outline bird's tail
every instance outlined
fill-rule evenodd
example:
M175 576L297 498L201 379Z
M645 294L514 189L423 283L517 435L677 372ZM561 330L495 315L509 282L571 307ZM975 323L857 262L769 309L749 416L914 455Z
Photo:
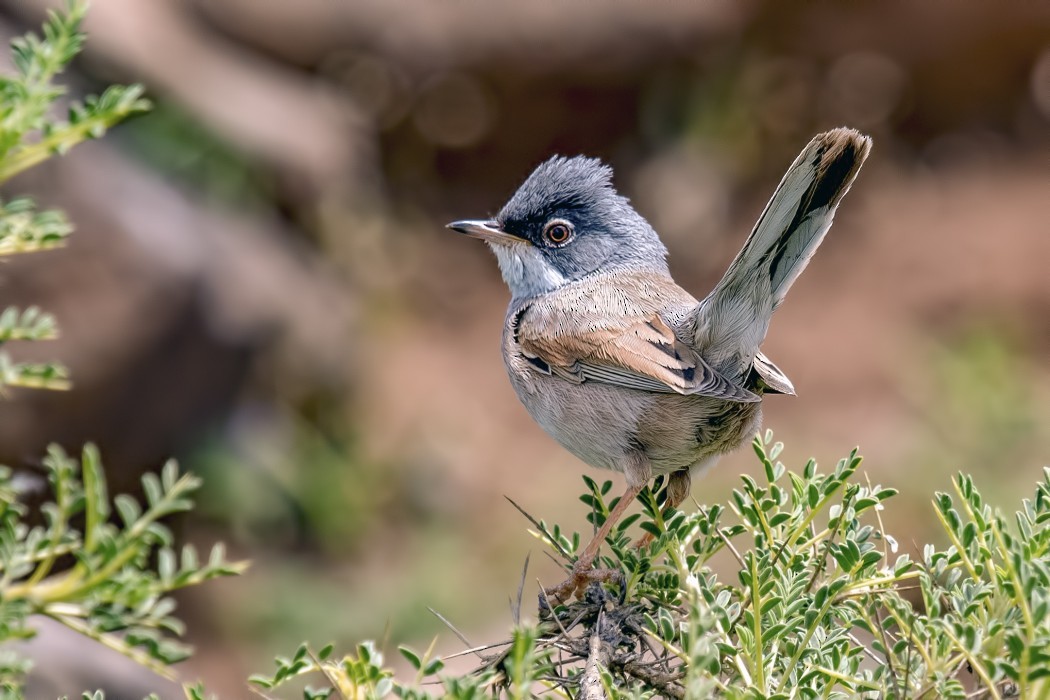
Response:
M698 309L696 334L697 346L704 349L705 358L714 365L739 361L741 371L750 364L765 336L771 314L783 300L789 288L805 267L830 227L838 204L849 188L870 151L871 139L849 128L839 128L818 135L810 142L787 171L746 242L722 279Z

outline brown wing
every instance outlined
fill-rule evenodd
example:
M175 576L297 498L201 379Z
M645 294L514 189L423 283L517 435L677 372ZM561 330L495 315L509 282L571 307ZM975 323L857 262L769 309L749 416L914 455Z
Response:
M735 384L713 369L697 354L678 340L669 326L656 314L641 318L616 318L599 322L594 318L575 319L567 328L563 316L558 324L544 323L545 319L532 319L525 313L516 332L523 353L548 365L553 373L572 381L593 381L653 392L707 395L740 402L757 402L759 396Z

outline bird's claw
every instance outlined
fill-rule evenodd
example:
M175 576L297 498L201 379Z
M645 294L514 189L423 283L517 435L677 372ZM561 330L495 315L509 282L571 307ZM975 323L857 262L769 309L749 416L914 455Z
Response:
M592 568L588 566L581 566L581 562L577 561L574 565L571 574L566 580L552 587L544 589L541 595L541 606L548 603L550 607L564 604L574 596L580 599L592 582L604 583L614 581L623 584L623 573L617 569Z

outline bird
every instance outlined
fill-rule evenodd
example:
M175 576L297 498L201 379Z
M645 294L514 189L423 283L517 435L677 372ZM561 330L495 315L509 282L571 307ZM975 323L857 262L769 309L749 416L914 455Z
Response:
M609 577L592 563L616 522L655 475L667 476L666 504L677 508L690 492L691 480L755 434L761 423L761 404L764 394L796 394L791 380L760 350L772 316L821 243L841 202L871 150L871 138L845 126L815 136L789 167L744 244L712 291L700 301L673 281L667 263L668 252L654 228L613 185L613 170L597 158L555 156L538 165L493 218L454 221L446 227L489 244L511 296L502 331L502 354L511 385L530 416L558 443L589 466L622 472L628 486L588 545L577 557L566 581L545 591L552 601L562 602L583 590L588 582Z

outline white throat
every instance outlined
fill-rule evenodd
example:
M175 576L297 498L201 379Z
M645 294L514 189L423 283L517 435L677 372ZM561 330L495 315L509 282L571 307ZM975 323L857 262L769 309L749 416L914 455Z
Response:
M514 298L525 298L551 291L565 284L567 280L557 269L550 265L541 253L532 246L522 244L506 245L496 243L489 246L496 256L503 279L511 291Z

